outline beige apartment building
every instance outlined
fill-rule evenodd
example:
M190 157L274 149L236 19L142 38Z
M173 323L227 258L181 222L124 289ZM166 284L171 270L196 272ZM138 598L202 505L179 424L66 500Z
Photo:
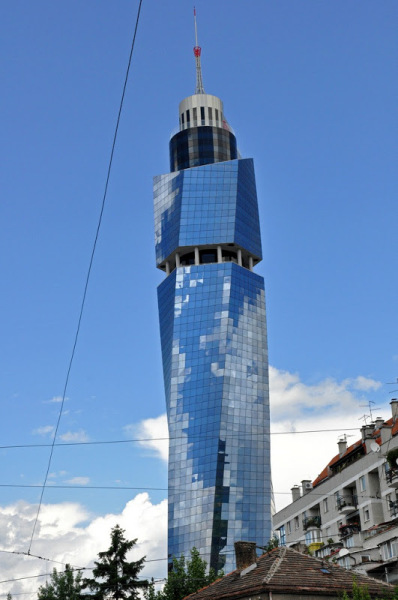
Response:
M300 549L306 546L314 556L330 561L359 573L366 573L388 583L398 583L398 466L395 454L398 455L398 400L391 401L392 417L386 421L381 418L361 428L361 438L348 448L345 440L338 441L338 452L314 481L304 480L292 488L292 503L275 514L273 519L274 529L279 535L281 545Z

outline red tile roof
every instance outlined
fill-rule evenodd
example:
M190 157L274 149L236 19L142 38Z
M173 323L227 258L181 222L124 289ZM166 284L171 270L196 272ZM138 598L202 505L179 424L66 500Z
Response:
M187 597L191 600L217 600L233 598L242 598L266 592L300 594L302 598L316 593L319 596L339 597L344 591L352 591L353 579L360 586L366 586L372 598L386 595L394 590L393 586L367 576L351 572L332 563L299 553L291 548L281 547L269 552L257 559L256 568L242 576L237 569L210 585Z
M341 456L338 454L334 456L328 464L321 472L313 482L312 484L314 488L315 487L326 479L332 474L331 467L340 460L347 458L356 451L362 446L362 447L366 455L366 446L361 439L356 442L348 447L344 454ZM388 419L384 424L392 427L391 433L394 437L398 432L398 418L394 424L393 418ZM374 431L372 436L374 441L380 445L381 445L381 433L380 428Z

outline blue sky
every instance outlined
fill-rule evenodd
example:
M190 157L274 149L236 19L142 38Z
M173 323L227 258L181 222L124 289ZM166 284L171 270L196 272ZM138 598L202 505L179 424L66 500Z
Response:
M205 91L222 97L226 114L236 133L242 157L254 157L261 217L264 259L257 269L266 282L274 431L336 427L339 431L324 437L288 436L274 445L275 492L287 492L298 479L315 478L325 461L335 453L337 435L349 427L359 427L369 399L387 419L392 387L384 384L398 378L397 320L397 115L396 111L397 3L390 1L245 1L196 1ZM2 55L0 251L2 290L0 385L2 416L0 423L0 445L50 443L71 351L99 211L138 2L94 0L60 2L20 0L2 5L0 50ZM169 171L168 140L177 123L179 101L195 91L192 6L183 0L144 1L103 220L79 340L59 432L61 441L123 440L142 434L159 438L163 425L164 401L155 289L164 276L155 269L152 202L152 176ZM47 489L44 498L49 515L64 501L75 516L68 523L77 536L87 532L106 515L127 523L126 503L133 502L139 521L142 497L136 493L167 486L167 469L155 441L150 449L131 444L56 448L49 478L55 483L80 482L83 489ZM0 484L35 484L43 482L49 448L1 449ZM1 487L0 517L23 500L29 529L32 503L38 502L39 489ZM145 507L164 523L164 489L152 491ZM158 546L142 546L150 559L164 553L164 528ZM281 477L283 459L294 449L298 463ZM61 557L65 548L54 540L40 550ZM89 490L88 486L133 486L142 490ZM18 576L21 564L2 565L2 571ZM92 543L84 560L103 548Z

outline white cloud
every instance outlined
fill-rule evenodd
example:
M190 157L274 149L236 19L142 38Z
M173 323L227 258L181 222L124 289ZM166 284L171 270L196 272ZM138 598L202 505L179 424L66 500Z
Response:
M54 403L62 403L63 397L61 396L54 396L54 397L48 400L43 401L43 403L47 404ZM67 399L69 398L65 398L65 401L69 400Z
M32 431L32 434L36 435L47 436L45 435L53 434L55 428L51 425L46 425L48 426L43 426L36 429Z
M373 380L373 379L362 376L359 376L353 380L352 384L354 388L360 390L365 391L378 390L382 385L382 383L378 381Z
M166 414L163 414L158 417L146 419L137 424L127 425L124 429L125 433L130 437L136 439L141 439L139 446L151 450L155 456L165 461L168 461L168 427Z
M78 430L80 431L73 432L69 431L63 434L59 435L59 439L65 442L85 442L89 441L89 437L88 436L84 430Z
M78 503L65 502L56 504L43 504L30 554L45 557L80 567L92 566L98 552L109 548L111 528L118 524L125 530L127 539L139 539L128 557L132 561L146 555L148 560L166 558L167 516L167 501L163 500L158 504L152 504L147 492L136 496L126 504L121 513L96 517L89 514L85 507ZM0 507L0 538L2 542L2 549L12 552L24 552L28 549L38 505L32 505L25 502L19 502L14 504ZM62 566L57 564L22 555L0 553L0 570L2 580L33 576L51 571L53 566L62 571ZM27 592L34 593L46 578L36 578L0 584L0 594L17 594ZM167 570L167 560L147 563L141 574L145 577L165 578Z
M90 479L89 477L77 476L65 481L65 483L72 485L88 485L89 481L90 483Z
M271 454L273 484L278 510L290 502L290 487L304 479L313 480L336 453L338 436L346 432L350 444L360 437L359 406L366 398L366 393L379 389L380 383L364 376L338 381L331 378L312 384L304 384L298 375L270 367L270 390L272 423ZM128 502L121 513L93 516L80 504L67 502L43 506L31 553L84 567L92 563L98 552L108 547L110 530L117 522L124 528L129 539L138 538L138 544L132 553L133 559L146 555L148 560L166 557L167 500L154 506L145 492ZM26 552L38 506L22 503L0 507L0 538L4 549ZM168 437L166 414L125 427L125 431L130 437L141 438L141 447L152 451L157 458L167 461ZM30 557L4 554L0 555L0 570L3 579L32 575L51 570L48 564ZM24 580L10 584L0 584L0 594L9 592L14 593L37 590L40 580ZM144 574L150 577L164 577L166 572L166 560L147 564ZM64 433L61 439L70 441L87 440L85 431ZM72 477L68 482L86 485L90 479L83 477ZM48 426L37 429L36 434L45 435L53 433L53 428ZM317 431L314 433L290 433L295 431ZM332 429L337 431L318 431Z
M297 374L293 374L270 367L271 432L271 454L272 476L276 505L278 510L291 502L290 488L305 479L314 480L327 464L337 453L337 438L346 432L349 445L360 438L360 428L362 424L359 420L361 413L360 405L366 398L361 392L375 391L381 387L380 382L361 376L339 382L331 377L311 385L302 383ZM310 431L315 433L286 433L295 431Z
M271 426L271 457L273 486L278 510L291 501L290 488L304 479L314 480L330 460L337 452L337 438L346 432L349 444L360 438L360 404L366 401L366 392L374 391L380 388L381 382L362 376L338 381L332 378L327 378L313 384L306 384L301 381L299 375L270 366L270 378ZM163 439L168 436L166 415L164 414L155 419L146 419L135 425L126 426L125 430L132 437L146 439L139 444L153 451L156 457L167 460L168 442ZM303 431L315 433L289 433Z

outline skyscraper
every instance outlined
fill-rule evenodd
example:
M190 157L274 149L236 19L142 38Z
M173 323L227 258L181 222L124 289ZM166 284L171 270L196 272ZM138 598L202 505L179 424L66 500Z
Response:
M156 265L167 274L158 291L161 343L169 431L168 534L168 556L188 555L194 545L213 568L234 569L233 543L238 540L255 541L260 546L267 543L271 535L268 363L264 287L264 280L252 270L262 257L258 210L253 160L239 158L235 135L225 119L222 100L204 92L200 62L200 48L196 42L194 50L196 64L196 93L184 99L179 106L179 130L170 141L170 173L154 177Z

